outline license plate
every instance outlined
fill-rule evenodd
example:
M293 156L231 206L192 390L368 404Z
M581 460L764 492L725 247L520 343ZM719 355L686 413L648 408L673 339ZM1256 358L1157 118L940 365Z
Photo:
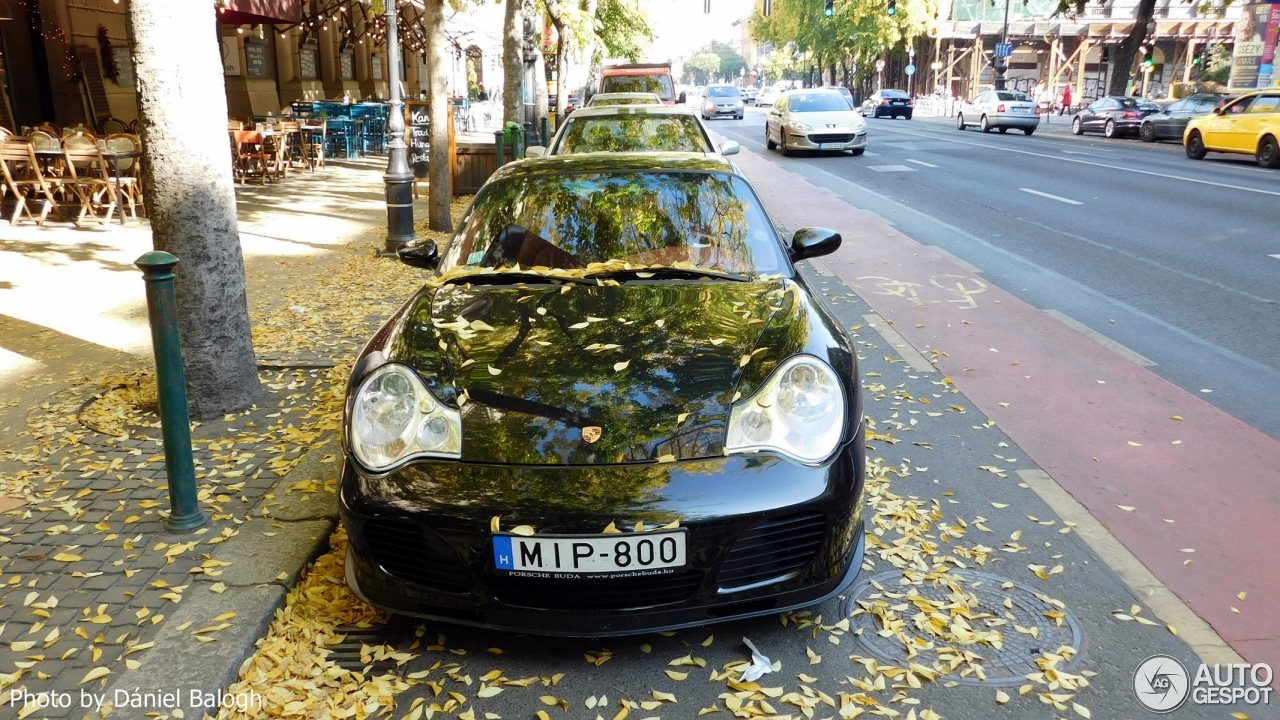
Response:
M843 143L819 143L819 150L836 150L843 149L844 145Z
M905 104L905 101L897 100L891 102L892 105L901 105Z
M1018 113L1025 114L1031 111L1029 108L1017 107L1012 107L1011 109L1013 113Z
M686 566L686 530L675 531L596 535L565 535L525 536L502 534L492 536L495 569L501 572L524 573L574 573L600 575L642 573L648 571Z

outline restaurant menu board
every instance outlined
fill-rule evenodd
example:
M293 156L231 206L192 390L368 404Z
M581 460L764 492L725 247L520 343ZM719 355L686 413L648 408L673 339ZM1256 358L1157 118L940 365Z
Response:
M383 66L384 58L382 55L376 53L371 55L371 75L373 80L382 80L384 76Z
M318 75L317 72L317 48L303 45L299 47L299 74L302 79L316 79Z
M405 105L405 141L408 148L408 161L411 167L415 178L424 179L429 178L429 157L430 153L429 138L429 103L425 101L407 101Z
M340 79L345 80L355 80L355 74L354 50L349 48L341 50L339 58L340 74Z
M268 76L267 55L267 44L266 40L255 38L246 38L244 42L245 60L245 76L256 78L263 78Z

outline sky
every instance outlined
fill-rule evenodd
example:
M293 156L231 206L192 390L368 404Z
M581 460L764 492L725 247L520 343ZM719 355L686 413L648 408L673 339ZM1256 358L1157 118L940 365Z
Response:
M652 61L664 61L677 56L689 56L697 49L714 40L737 43L739 30L731 23L749 16L755 0L711 0L711 14L704 14L704 0L639 0L647 13L655 35L655 41L645 59Z

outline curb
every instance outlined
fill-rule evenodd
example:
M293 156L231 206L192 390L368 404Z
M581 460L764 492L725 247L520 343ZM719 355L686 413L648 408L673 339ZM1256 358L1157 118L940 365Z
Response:
M325 481L336 478L341 464L330 460L337 450L327 441L307 453L295 468L278 480L249 513L255 519L241 526L239 533L220 545L212 558L230 564L213 570L221 574L194 574L191 591L164 624L151 649L139 657L143 666L119 676L102 691L105 701L128 713L166 709L153 706L141 707L116 705L116 697L127 698L133 693L176 693L176 707L188 709L187 718L198 718L202 703L210 716L217 716L217 702L223 690L238 679L242 663L252 654L305 567L328 549L328 540L337 523L336 494L325 489ZM226 612L236 612L226 629L206 633L214 642L199 642L192 631L220 624L213 619ZM289 490L296 485L314 483L314 491ZM221 593L212 591L217 582L226 587Z

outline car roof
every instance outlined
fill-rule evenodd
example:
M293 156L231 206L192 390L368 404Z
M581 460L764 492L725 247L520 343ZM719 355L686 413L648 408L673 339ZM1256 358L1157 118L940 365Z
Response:
M736 174L732 164L725 157L711 153L656 152L606 152L548 156L509 163L501 167L491 176L491 180L561 174L638 171L643 172L700 172Z
M696 116L693 111L685 106L675 105L627 105L625 106L590 106L579 109L565 119L598 117L614 115L628 115L643 114L669 116Z
M790 89L783 91L784 95L807 93L828 93L843 94L833 87L818 87L816 88L802 88Z
M645 92L606 92L602 93L598 93L592 97L592 99L599 98L642 98L640 99L658 98L657 93Z
M726 87L735 88L738 86L728 83L714 83L705 86L709 88L714 87Z

